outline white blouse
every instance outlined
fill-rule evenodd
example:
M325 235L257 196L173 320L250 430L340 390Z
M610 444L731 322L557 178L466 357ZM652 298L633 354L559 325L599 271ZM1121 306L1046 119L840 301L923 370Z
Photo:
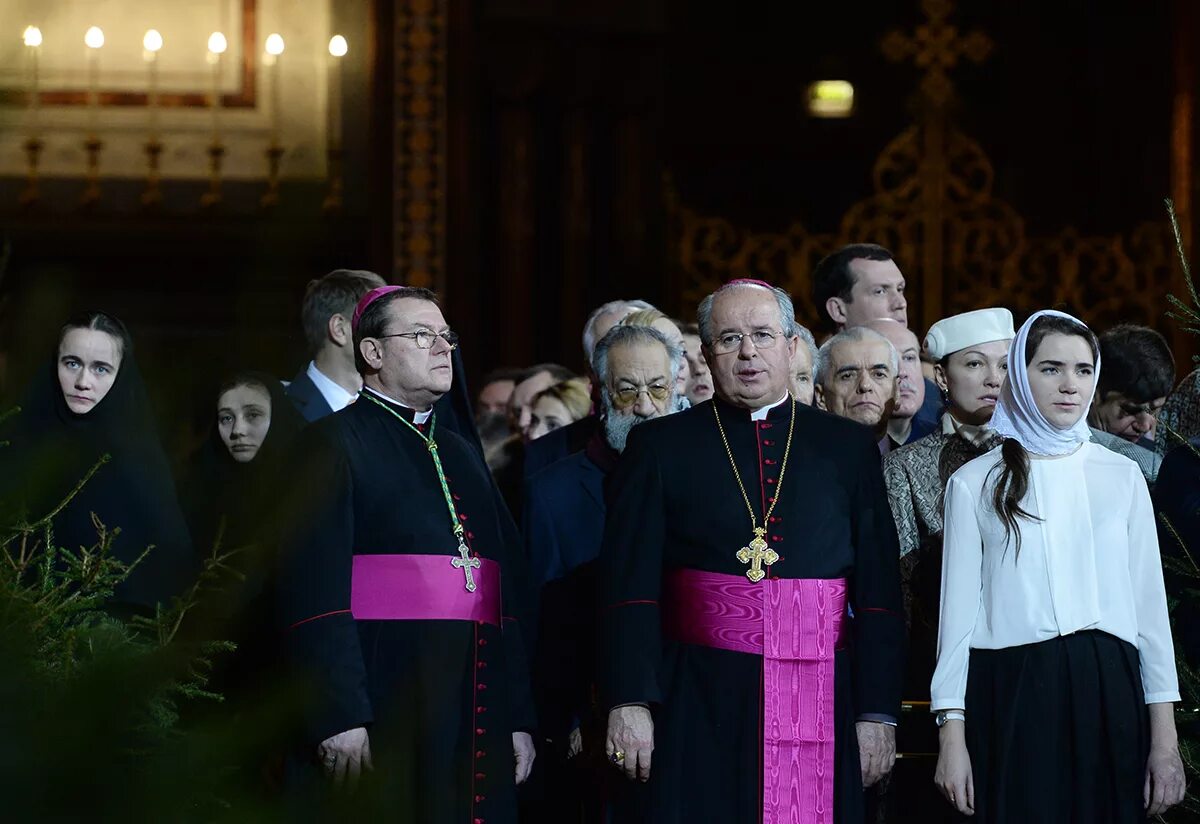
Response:
M1153 509L1144 478L1135 462L1089 441L1068 457L1031 460L1030 488L1021 508L1043 519L1040 523L1019 519L1022 542L1018 560L1014 543L1006 545L1003 523L992 508L988 474L1000 460L999 447L967 463L949 479L945 497L945 524L938 655L932 686L932 710L965 708L965 699L970 649L999 649L1038 642L1084 630L1102 630L1137 647L1146 704L1180 701L1180 695Z

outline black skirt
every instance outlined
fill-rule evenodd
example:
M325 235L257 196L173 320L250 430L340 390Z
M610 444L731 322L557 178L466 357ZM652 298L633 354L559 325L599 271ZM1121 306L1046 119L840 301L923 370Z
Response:
M1150 742L1148 711L1144 702L1138 654L1135 646L1100 631L1087 631L1038 643L996 650L971 649L966 699L966 735L975 786L975 815L967 820L977 824L1122 824L1145 823L1143 789Z

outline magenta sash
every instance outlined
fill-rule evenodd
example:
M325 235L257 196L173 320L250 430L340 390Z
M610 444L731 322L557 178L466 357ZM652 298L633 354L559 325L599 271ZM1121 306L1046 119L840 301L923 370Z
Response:
M754 584L743 576L679 569L667 573L664 586L663 632L670 640L763 656L763 824L832 824L834 779L834 654L845 642L847 585L844 579L767 579Z
M351 589L351 613L356 620L457 620L481 622L499 626L501 622L500 566L496 561L479 558L480 567L472 570L477 587L473 593L465 590L463 570L451 565L456 556L440 555L355 555L353 559Z

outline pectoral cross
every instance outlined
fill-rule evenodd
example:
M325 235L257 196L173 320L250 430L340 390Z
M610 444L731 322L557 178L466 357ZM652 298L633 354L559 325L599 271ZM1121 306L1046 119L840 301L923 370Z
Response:
M465 578L465 590L473 593L476 589L476 584L472 573L472 569L477 569L482 565L478 557L469 557L469 550L465 544L460 538L458 549L460 557L452 560L452 566L463 569Z
M737 552L736 557L740 562L752 565L746 572L747 578L752 582L756 583L762 580L766 574L762 567L771 565L779 560L779 554L769 547L764 537L766 531L765 527L754 527L755 538Z

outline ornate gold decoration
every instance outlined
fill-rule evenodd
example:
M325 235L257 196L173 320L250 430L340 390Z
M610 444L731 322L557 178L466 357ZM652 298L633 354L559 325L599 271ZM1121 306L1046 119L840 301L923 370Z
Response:
M449 0L398 0L396 7L395 38L396 48L394 156L394 271L398 280L407 284L445 290L445 270L446 115L445 104L447 19Z
M863 241L879 242L893 252L921 300L920 308L909 303L913 328L923 329L939 317L987 305L1005 305L1020 313L1064 302L1098 326L1124 319L1151 323L1159 315L1159 299L1170 283L1172 261L1167 224L1146 222L1127 234L1087 237L1069 226L1051 238L1030 238L1019 212L993 194L994 168L980 144L950 124L945 111L954 89L947 73L964 56L977 62L992 48L987 36L974 32L959 40L957 29L946 21L953 8L952 0L924 0L922 7L929 20L911 37L895 31L884 38L884 53L894 59L912 58L926 72L920 86L921 105L919 120L896 136L878 156L872 172L873 193L847 210L835 235L813 233L797 221L782 232L756 232L719 217L700 214L680 203L669 178L666 185L673 252L682 276L682 299L689 306L732 277L759 277L788 289L795 298L798 317L809 326L820 317L810 298L810 273L821 257L844 243Z

